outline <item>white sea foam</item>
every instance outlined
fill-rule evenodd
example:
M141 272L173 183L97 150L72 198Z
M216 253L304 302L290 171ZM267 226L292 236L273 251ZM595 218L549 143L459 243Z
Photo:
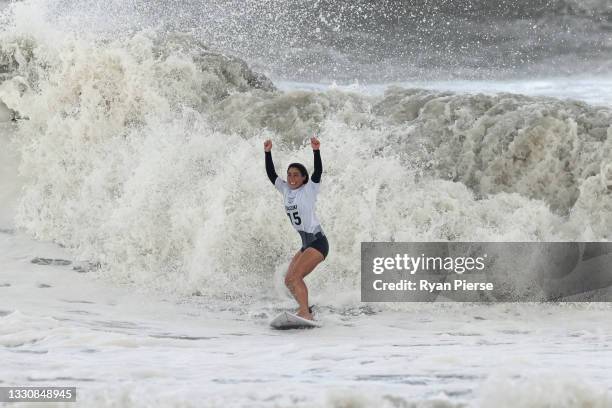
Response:
M518 305L414 304L400 312L362 313L355 309L331 309L324 305L318 313L325 326L312 331L272 332L266 324L282 306L276 300L241 310L208 310L208 300L181 302L159 294L153 298L148 292L133 286L119 287L97 279L92 273L77 273L71 265L39 265L31 263L31 254L63 260L71 254L51 244L31 241L26 236L1 233L0 250L3 272L0 276L0 355L3 386L78 386L78 407L212 406L385 407L408 406L420 407L559 406L609 406L610 398L609 344L612 334L605 322L611 310L608 304L528 304Z

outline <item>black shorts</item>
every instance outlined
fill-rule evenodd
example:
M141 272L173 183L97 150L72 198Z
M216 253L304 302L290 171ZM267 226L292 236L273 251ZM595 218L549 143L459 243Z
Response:
M327 257L329 250L329 246L328 241L325 235L320 232L318 232L315 236L314 240L302 246L301 252L303 252L310 247L315 249L323 255L324 259Z

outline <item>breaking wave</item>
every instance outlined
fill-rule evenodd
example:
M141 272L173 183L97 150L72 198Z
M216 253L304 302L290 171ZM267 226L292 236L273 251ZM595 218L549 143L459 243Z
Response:
M466 95L416 89L389 88L382 97L332 90L324 92L278 91L266 76L256 73L242 60L213 50L194 35L141 30L112 39L58 30L25 4L14 8L10 23L0 32L0 99L18 123L14 141L21 154L20 172L26 181L16 217L19 226L39 238L52 240L71 249L79 259L96 263L113 279L189 294L228 297L266 294L271 276L297 248L299 238L287 224L277 195L264 174L262 141L270 136L275 142L274 154L279 173L288 163L297 160L311 165L311 152L305 141L313 131L321 136L324 173L318 213L331 242L331 256L313 280L314 287L351 291L358 287L359 253L361 241L475 240L482 241L611 240L612 223L612 110L576 102L516 95Z

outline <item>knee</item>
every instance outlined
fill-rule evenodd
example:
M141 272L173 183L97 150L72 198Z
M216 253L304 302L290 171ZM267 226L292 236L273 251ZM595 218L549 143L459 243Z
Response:
M291 273L288 273L285 277L285 278L284 282L286 287L290 288L293 284L293 278Z
M285 278L285 285L289 288L293 287L296 282L298 279L298 277L293 273L288 273Z

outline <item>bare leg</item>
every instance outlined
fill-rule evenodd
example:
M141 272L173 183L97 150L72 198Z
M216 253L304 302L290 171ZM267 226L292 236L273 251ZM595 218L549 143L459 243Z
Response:
M293 257L287 269L286 277L287 275L288 277L291 273L297 261L301 256L302 255L302 251L300 250L298 250Z
M298 260L301 256L303 252L299 249L293 257L287 269L287 271L285 275L285 285L291 292L293 296L293 292L288 282L288 277L292 276L293 272L292 272ZM297 312L296 310L296 315L299 311L299 308Z
M303 280L324 258L322 254L317 250L313 248L308 248L296 259L294 264L293 260L288 271L285 281L286 286L288 287L299 305L298 316L311 320L312 320L312 316L308 308L308 290Z

